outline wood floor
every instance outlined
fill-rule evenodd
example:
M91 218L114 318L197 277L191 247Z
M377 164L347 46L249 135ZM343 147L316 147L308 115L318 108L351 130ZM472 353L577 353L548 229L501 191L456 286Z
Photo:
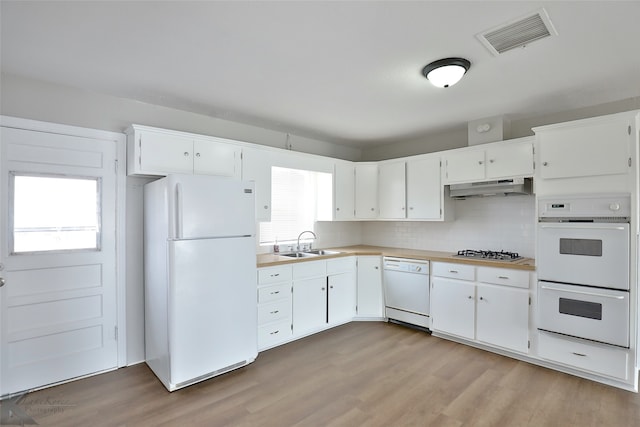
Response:
M233 372L169 394L147 367L142 364L32 393L26 396L18 406L42 426L436 426L640 426L640 395L578 378L430 336L425 333L394 324L355 322L261 353L254 364Z

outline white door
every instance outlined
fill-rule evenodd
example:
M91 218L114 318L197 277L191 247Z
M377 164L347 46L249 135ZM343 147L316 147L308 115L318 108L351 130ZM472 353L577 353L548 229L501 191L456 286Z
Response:
M490 344L525 353L528 349L529 290L509 287L478 284L477 289L477 302L476 339Z
M241 176L241 147L222 142L207 140L200 140L196 139L194 142L194 147L193 174L203 174L229 177L239 179Z
M441 215L441 196L442 188L441 184L440 159L437 157L429 157L416 160L411 160L407 162L407 206L408 204L407 218L418 219L440 219Z
M355 211L355 173L353 163L336 163L334 171L334 220L347 220L354 219Z
M519 144L513 143L506 145L500 145L487 148L486 155L487 161L486 165L487 179L491 179L505 177L512 177L521 175L532 176L534 172L533 159L533 147L531 143Z
M379 165L379 180L378 184L379 194L379 212L380 218L387 219L402 219L406 217L405 202L405 189L406 185L405 170L405 162L396 162L392 163L384 163Z
M484 167L485 154L484 150L462 150L446 155L444 158L446 173L445 183L450 183L474 181L485 179L485 165Z
M117 367L116 242L116 142L104 140L2 127L1 131L0 180L1 215L0 236L0 275L5 282L0 291L0 395L18 392Z
M356 218L365 219L370 219L377 218L378 214L378 164L356 164L355 169L355 214Z
M327 303L326 277L293 281L293 333L297 336L325 327L326 323L327 310Z
M356 279L354 273L344 273L340 274L328 276L328 322L330 324L337 324L351 321L355 315L356 309Z
M357 275L357 313L359 317L383 317L384 306L382 286L381 259L379 256L358 256Z
M470 339L475 339L475 286L472 282L468 282L437 277L432 278L431 303L432 330L440 331Z
M141 172L150 174L165 175L171 173L193 173L193 139L165 133L157 132L142 131L137 136L141 154L139 160Z

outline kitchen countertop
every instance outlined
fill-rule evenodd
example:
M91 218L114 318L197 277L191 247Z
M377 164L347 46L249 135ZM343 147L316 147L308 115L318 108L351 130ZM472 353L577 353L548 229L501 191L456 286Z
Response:
M316 260L358 255L376 255L444 262L449 262L481 266L485 266L523 270L535 271L535 260L531 258L525 258L515 261L504 261L462 258L455 256L450 252L409 249L362 245L344 247L326 248L332 250L342 252L338 254L324 255L315 257L301 258L290 258L271 253L257 255L257 264L258 268Z

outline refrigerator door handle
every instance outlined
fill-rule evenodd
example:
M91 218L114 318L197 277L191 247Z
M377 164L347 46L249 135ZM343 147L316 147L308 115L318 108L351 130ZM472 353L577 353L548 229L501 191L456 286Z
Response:
M182 183L178 182L175 187L175 236L177 239L181 239L183 234L182 225Z

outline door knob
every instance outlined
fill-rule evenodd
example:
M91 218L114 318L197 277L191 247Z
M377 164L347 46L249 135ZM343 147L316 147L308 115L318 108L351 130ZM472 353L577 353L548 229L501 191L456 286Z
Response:
M0 278L0 287L3 287L5 284L6 283L4 278Z

